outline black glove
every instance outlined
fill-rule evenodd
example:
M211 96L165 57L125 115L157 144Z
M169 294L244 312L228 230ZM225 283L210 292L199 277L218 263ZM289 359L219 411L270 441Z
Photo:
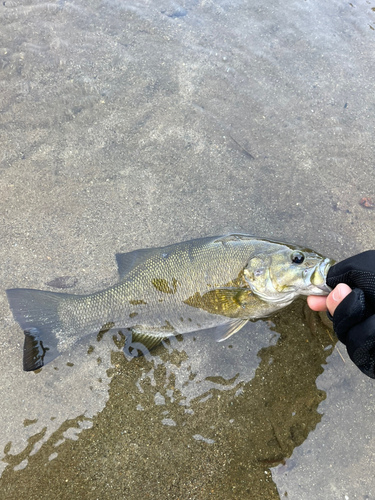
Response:
M333 318L333 327L340 341L345 344L350 357L362 372L371 378L375 378L375 250L370 250L349 258L332 266L328 271L327 280L327 285L332 288L336 287L338 283L345 283L352 288L352 292L346 297L342 301L335 310Z

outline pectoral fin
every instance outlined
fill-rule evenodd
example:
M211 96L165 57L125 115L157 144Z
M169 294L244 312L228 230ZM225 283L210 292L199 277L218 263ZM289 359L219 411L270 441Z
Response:
M215 328L215 333L217 336L216 340L217 342L221 342L227 339L240 330L248 321L249 320L238 319L234 319L229 322L225 324L219 326Z
M214 289L207 292L202 295L198 292L184 301L188 305L205 310L213 314L217 314L229 317L237 317L241 312L254 298L253 294L250 290L242 288L217 288L219 289Z

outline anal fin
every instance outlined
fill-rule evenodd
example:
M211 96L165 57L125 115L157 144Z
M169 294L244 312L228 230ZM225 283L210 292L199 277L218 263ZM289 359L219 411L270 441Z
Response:
M146 355L150 351L161 343L169 335L162 336L150 335L147 331L144 333L138 329L132 328L134 329L130 329L130 335L127 335L124 348L123 348L125 355L132 357L138 357L142 355Z
M141 333L134 331L132 331L132 343L140 343L144 345L149 351L161 343L164 338L162 337L157 337L150 335Z

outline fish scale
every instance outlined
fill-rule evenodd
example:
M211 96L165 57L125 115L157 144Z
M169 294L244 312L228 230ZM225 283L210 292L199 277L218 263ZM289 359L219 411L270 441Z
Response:
M141 342L149 349L168 336L216 327L219 340L224 340L243 327L249 319L264 317L288 304L297 296L310 294L327 295L330 289L324 284L328 268L334 262L311 250L287 244L240 234L230 234L223 236L196 239L159 248L145 249L116 255L120 278L118 283L104 290L87 295L78 295L28 289L11 289L6 291L14 318L25 332L24 359L24 369L28 371L37 369L51 361L64 351L71 349L78 340L103 329L114 328L132 332L134 342Z

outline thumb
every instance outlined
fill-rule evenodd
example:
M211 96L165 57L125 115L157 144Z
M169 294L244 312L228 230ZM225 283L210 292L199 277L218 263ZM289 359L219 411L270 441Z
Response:
M329 311L332 317L337 307L344 298L351 293L352 289L347 285L343 283L339 283L329 295L328 295L326 304Z

